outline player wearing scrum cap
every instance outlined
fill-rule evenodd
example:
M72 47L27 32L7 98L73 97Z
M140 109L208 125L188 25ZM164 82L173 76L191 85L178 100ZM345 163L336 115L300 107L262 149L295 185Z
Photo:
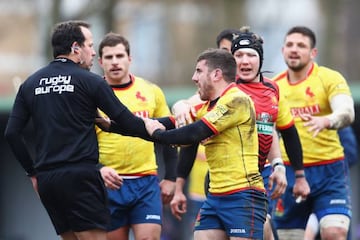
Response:
M274 179L278 186L283 183L280 175L275 175L277 171L271 176L272 170L270 165L266 163L266 158L270 159L274 170L282 170L282 167L278 168L282 163L276 131L277 128L286 143L286 153L289 157L293 169L298 176L304 175L302 160L302 148L294 122L287 104L279 99L279 90L277 84L262 75L261 71L263 63L263 41L261 37L250 31L249 27L243 27L240 34L232 41L231 51L237 63L237 84L240 89L251 96L256 109L256 117L259 139L259 169L261 170L265 185L267 190L271 192L272 186ZM307 182L305 178L296 178L293 190L293 195L295 198L300 197L305 199L310 190ZM286 185L282 185L281 192L275 192L269 193L270 200L277 198L284 192ZM271 215L272 209L271 202L269 205L269 212ZM265 239L272 239L269 235Z
M153 121L146 125L150 135L155 139L166 144L175 144L188 145L180 149L180 155L184 154L188 156L196 153L200 141L204 146L211 176L209 193L201 209L195 225L194 239L238 239L263 239L263 226L266 216L267 201L263 181L258 168L258 139L255 120L255 112L253 103L249 96L238 89L235 83L236 69L236 61L228 51L217 49L210 49L202 53L198 58L195 71L192 79L196 83L200 97L204 102L197 110L197 116L193 119L198 121L178 129L166 131L156 130L158 126ZM177 189L181 190L185 183L184 175L192 166L190 159L180 159L178 167ZM184 202L179 202L177 209L180 216L185 207Z
M261 70L263 59L263 49L262 45L263 41L259 36L249 31L248 26L236 31L227 29L223 31L218 35L217 40L218 47L232 52L237 63L237 84L240 89L251 96L255 106L259 139L259 169L261 169L266 188L271 190L274 182L276 187L269 196L271 198L277 198L284 193L287 183L279 149L278 138L275 129L275 123L282 134L287 144L286 148L291 160L291 163L298 175L303 175L302 158L301 146L293 120L287 105L279 106L279 94L277 85L273 82L262 75ZM305 199L310 190L305 178L297 178L294 190L294 196L299 196ZM185 121L186 117L182 112L186 112L182 108L186 109L190 104L185 101L174 105L173 109L178 117L179 121ZM264 164L268 156L272 166ZM265 235L265 239L271 239L271 232ZM177 198L174 196L173 203L175 204ZM270 226L264 230L268 229L270 232ZM234 41L229 40L234 38Z

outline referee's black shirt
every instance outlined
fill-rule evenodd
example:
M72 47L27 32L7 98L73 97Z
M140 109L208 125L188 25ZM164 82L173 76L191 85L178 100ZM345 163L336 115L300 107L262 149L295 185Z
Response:
M121 103L103 78L82 68L72 61L64 58L60 58L55 60L29 77L20 87L5 131L5 135L14 153L27 173L31 175L39 170L52 168L74 162L89 162L98 163L98 145L94 125L97 109L99 108L124 128L124 134L143 137L148 137L142 120L136 117ZM36 158L32 160L24 142L21 133L31 117L34 125L35 132Z

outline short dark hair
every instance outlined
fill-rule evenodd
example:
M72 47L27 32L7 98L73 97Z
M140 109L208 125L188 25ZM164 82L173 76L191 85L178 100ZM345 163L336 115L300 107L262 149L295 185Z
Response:
M240 34L240 31L236 29L225 29L219 33L216 38L216 43L218 48L219 48L221 40L226 39L230 41L231 41L235 38L233 37Z
M68 55L71 51L72 43L77 42L82 47L85 41L85 37L81 31L81 27L90 28L90 24L86 22L77 20L69 20L71 21L61 22L55 25L52 33L51 42L53 50L53 54L54 58L60 55Z
M198 62L204 60L210 71L211 71L217 68L221 69L225 81L228 82L233 82L235 81L236 73L236 69L237 67L236 62L233 56L228 51L221 49L215 49L211 48L211 49L206 50L199 55L197 61Z
M294 26L286 33L286 37L287 36L294 33L299 33L305 36L309 37L310 41L311 48L315 48L316 44L316 37L314 32L309 28L305 26Z
M102 41L100 42L98 50L99 56L101 58L103 54L102 49L107 46L113 47L119 44L123 44L128 55L130 56L130 48L129 41L124 37L122 35L111 32L107 33L109 34L106 34Z

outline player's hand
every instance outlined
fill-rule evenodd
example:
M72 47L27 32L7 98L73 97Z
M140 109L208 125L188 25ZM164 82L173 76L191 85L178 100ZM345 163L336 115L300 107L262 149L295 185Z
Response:
M182 191L176 191L172 200L170 203L171 211L175 218L179 220L183 219L182 218L182 215L186 213L187 209L187 202L186 197Z
M269 180L268 186L269 190L272 190L275 183L275 187L270 197L273 199L279 198L285 192L287 185L286 173L285 168L283 165L276 166L272 174L270 175Z
M172 199L174 195L175 187L175 182L169 180L163 179L160 183L161 194L162 200L162 202L165 206L165 204L169 204Z
M100 169L100 171L101 175L104 181L106 187L110 189L115 190L119 189L122 185L123 184L123 180L113 168L107 167L105 166Z
M293 188L293 194L297 201L302 202L300 201L305 201L307 197L310 193L310 188L308 183L305 177L301 177L303 178L296 178Z
M155 131L159 129L164 130L166 129L159 121L148 118L142 118L145 124L146 129L151 137L152 135Z
M320 131L329 127L330 127L330 120L326 117L318 117L307 114L301 113L303 114L299 114L300 118L305 122L303 126L308 127L308 132L313 132L313 137L316 137Z
M195 116L196 116L196 112L194 108L185 100L181 100L177 102L172 106L172 112L175 118L175 124L176 128L182 127L188 124L192 123L192 115Z

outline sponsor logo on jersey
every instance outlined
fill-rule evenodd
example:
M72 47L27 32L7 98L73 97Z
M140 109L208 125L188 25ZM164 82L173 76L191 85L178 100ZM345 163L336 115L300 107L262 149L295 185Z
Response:
M273 134L273 123L260 122L258 121L257 120L256 124L258 132L258 134L271 135Z
M138 117L149 118L150 116L149 111L145 110L143 111L139 111L133 112L134 115Z
M214 123L224 115L228 110L228 108L224 105L217 105L216 108L207 114L206 117L209 121L209 122Z
M298 114L305 114L303 113L314 115L320 113L321 110L319 105L317 104L309 106L295 108L291 108L291 112L292 116L296 117L300 115Z
M272 119L272 115L266 112L262 112L258 114L257 115L257 119L256 123L258 132L260 134L268 135L272 135L273 131L273 126L274 124Z

